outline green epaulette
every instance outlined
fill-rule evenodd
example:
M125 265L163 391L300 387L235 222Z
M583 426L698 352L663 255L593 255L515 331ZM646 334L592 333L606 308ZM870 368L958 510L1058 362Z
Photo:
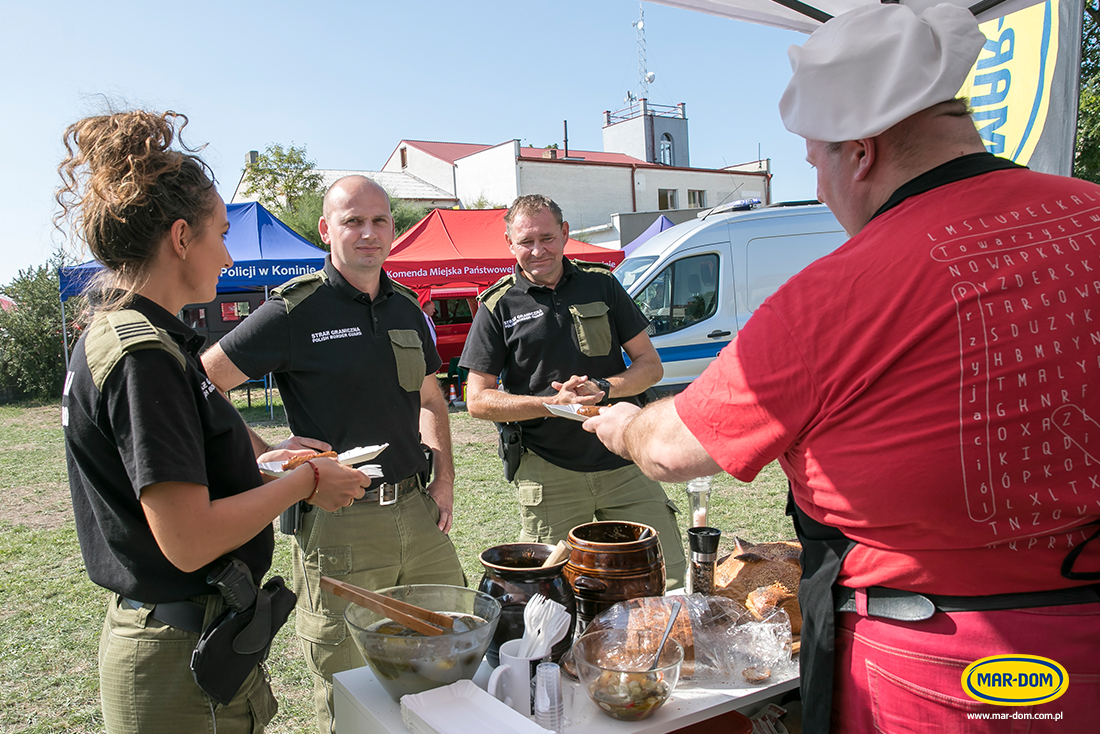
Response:
M408 287L391 279L391 283L395 292L400 294L411 300L416 305L418 309L421 308L418 296L415 291Z
M104 314L95 318L90 327L85 342L86 359L96 388L102 391L103 385L113 369L127 353L148 349L161 349L168 352L177 359L182 368L186 369L186 359L178 344L167 332L154 326L143 314L133 310L125 309Z
M611 275L612 267L607 264L599 262L590 262L586 261L572 260L573 265L578 269L587 272L595 272L607 275Z
M327 277L323 270L312 273L295 277L282 285L272 290L272 294L278 296L283 300L287 313L315 292L327 281Z
M495 308L495 306L511 286L515 284L517 276L513 273L504 276L478 296L478 300L491 310Z

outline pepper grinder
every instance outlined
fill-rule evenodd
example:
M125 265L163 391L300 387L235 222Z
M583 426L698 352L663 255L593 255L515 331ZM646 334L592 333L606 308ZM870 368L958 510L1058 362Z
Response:
M692 522L691 527L707 527L707 512L711 492L712 476L705 476L689 480L687 484L687 492L692 514Z
M690 553L690 572L688 577L687 594L714 594L717 552L721 535L721 531L715 528L705 527L696 527L688 529Z

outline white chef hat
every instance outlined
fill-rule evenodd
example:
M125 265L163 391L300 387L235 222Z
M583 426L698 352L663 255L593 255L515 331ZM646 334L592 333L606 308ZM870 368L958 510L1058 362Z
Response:
M837 142L874 137L918 111L956 96L986 41L969 9L947 3L928 8L919 17L907 5L874 3L842 14L819 27L801 47L791 45L788 50L793 75L778 105L785 128L805 138L827 142Z

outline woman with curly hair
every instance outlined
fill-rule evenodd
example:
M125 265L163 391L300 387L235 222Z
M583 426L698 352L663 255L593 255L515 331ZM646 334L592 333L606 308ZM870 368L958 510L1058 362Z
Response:
M256 732L273 717L276 705L261 664L251 666L238 690L219 704L198 685L190 670L192 653L202 633L227 611L227 603L209 578L232 563L258 586L272 563L274 518L301 499L334 512L363 494L364 475L327 458L316 458L266 485L261 478L246 426L232 405L213 387L197 358L203 340L175 316L186 304L212 301L221 269L233 264L223 241L229 227L225 204L216 191L207 165L191 150L170 147L188 121L181 114L134 111L86 118L68 127L64 139L68 154L59 168L63 183L57 194L59 216L106 269L94 292L91 322L75 348L65 386L62 412L69 477L79 541L90 578L111 593L99 651L101 700L107 732ZM282 448L259 458L280 461L301 453Z

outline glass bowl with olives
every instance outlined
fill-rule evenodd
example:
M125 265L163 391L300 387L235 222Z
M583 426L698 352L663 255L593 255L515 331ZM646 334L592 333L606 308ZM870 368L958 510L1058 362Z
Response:
M636 721L649 717L668 700L677 684L684 656L683 646L671 637L667 641L654 665L661 636L659 632L640 630L608 629L585 634L573 644L572 654L578 677L590 698L604 714L619 720Z

